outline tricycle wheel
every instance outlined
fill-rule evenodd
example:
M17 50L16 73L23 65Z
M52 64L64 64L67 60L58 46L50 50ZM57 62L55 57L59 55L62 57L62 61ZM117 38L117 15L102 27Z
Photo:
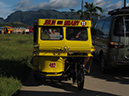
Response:
M35 80L39 80L40 79L40 75L36 72L34 72L34 78Z
M37 80L39 79L38 75L34 73L34 79Z
M77 83L79 90L82 90L84 85L84 75L83 71L80 71L77 78Z
M75 72L72 77L73 84L74 84L76 80L76 77Z

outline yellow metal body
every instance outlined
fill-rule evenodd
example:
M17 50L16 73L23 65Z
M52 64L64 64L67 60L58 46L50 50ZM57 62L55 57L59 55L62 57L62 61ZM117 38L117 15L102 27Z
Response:
M35 23L36 29L37 38L36 36L37 40L37 41L34 42L34 52L33 65L33 69L39 71L45 75L43 76L60 76L63 74L61 73L65 71L65 57L70 57L69 53L73 53L71 52L78 53L86 53L86 55L74 55L74 57L92 57L92 55L91 53L95 50L93 45L92 44L91 31L90 26L91 28L91 21L89 20L71 20L53 19L40 19ZM43 40L39 37L41 37L41 27L44 26L59 26L63 28L63 39L61 40ZM66 38L66 31L67 27L86 27L88 35L88 40L84 41L80 41L68 40ZM56 63L56 67L54 68L50 68L49 66L51 63L54 64Z
M13 33L13 28L9 26L4 26L4 32L8 31L8 33L9 35L12 31Z

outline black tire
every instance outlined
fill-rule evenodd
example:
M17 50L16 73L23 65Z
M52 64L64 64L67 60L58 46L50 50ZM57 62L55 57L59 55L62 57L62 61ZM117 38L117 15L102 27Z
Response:
M39 79L38 75L34 73L34 79L37 80Z
M102 53L100 61L101 67L101 71L104 73L108 73L109 69L108 64L105 59L104 55Z
M81 70L78 74L77 81L78 89L81 90L83 89L84 85L84 72L82 71Z
M34 72L34 73L34 79L37 80L41 79L41 78L39 74L40 73Z
M72 76L72 80L73 84L75 83L76 79L75 71Z

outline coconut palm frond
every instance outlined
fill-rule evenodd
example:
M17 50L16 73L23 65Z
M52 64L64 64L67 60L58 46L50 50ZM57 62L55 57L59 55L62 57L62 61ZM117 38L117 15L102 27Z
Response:
M99 14L96 13L98 9L102 13L103 11L101 7L98 7L98 6L94 6L94 4L92 3L85 2L85 6L84 6L87 10L85 11L85 15L87 15L88 17L90 17L91 20L94 19L92 18L95 15L99 16ZM86 14L86 13L89 13L89 14ZM89 16L88 15L89 15Z
M96 9L100 11L102 13L103 13L103 9L100 7L96 6Z
M86 19L90 19L93 20L93 18L91 18L95 15L96 16L101 16L101 15L97 13L97 9L98 10L102 13L103 13L103 9L100 7L96 6L95 7L93 3L91 3L85 2L85 5L84 6L86 9L83 13L82 10L78 10L77 13L78 14L80 15L80 18L85 17Z
M79 14L82 14L82 10L79 10L75 13Z

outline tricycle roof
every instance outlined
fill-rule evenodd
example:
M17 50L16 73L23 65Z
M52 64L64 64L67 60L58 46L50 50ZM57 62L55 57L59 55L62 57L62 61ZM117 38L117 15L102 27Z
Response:
M38 23L37 21L39 27L40 26L61 26L64 27L62 26L67 27L91 27L91 21L89 20L77 20L63 19L38 19Z

